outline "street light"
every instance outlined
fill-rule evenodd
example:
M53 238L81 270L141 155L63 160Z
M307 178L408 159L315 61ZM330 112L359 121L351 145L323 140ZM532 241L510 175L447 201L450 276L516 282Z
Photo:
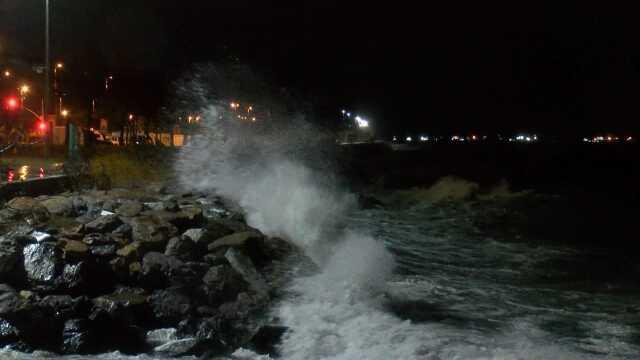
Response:
M67 118L70 114L69 110L65 109L62 109L60 113L63 118Z
M5 70L3 74L4 74L4 76L8 78L11 77L12 74L11 71L7 70Z
M24 97L25 96L30 92L30 87L27 85L23 85L19 88L20 94L20 95Z

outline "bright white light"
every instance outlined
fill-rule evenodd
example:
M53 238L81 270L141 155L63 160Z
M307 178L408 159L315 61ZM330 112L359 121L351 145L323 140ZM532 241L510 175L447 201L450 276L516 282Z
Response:
M347 117L351 117L351 113L349 112L346 113Z
M346 110L342 110L341 112L343 115L346 114Z
M412 142L413 138L412 140L412 136L411 138L410 136L406 138L407 143L408 142Z
M587 138L583 138L583 142L589 142L591 141Z
M420 141L425 142L429 140L429 138L425 136L421 136L420 139Z
M633 139L631 136L627 138L626 141L632 141Z
M355 119L359 128L367 128L369 127L369 123L368 121L364 119L357 115Z
M529 142L531 142L532 139L530 137L526 137L526 141Z
M394 135L392 141L397 141L397 137L395 136Z

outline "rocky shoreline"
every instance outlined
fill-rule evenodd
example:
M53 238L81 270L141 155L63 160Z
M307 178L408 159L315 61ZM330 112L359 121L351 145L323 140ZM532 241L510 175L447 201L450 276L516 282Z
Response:
M106 191L69 192L53 196L19 197L9 200L0 210L0 346L26 352L41 350L62 354L93 354L116 351L128 354L150 353L168 357L185 355L208 356L227 354L242 347L264 354L274 354L277 342L286 331L267 315L269 307L279 295L291 272L291 262L308 262L300 250L285 240L269 237L245 223L242 209L212 194L185 193L159 186L150 186L144 190L117 189Z

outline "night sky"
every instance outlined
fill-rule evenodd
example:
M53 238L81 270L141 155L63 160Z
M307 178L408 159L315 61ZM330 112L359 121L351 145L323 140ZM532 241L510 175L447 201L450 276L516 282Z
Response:
M89 73L114 72L126 81L134 99L142 106L153 109L165 103L171 82L197 62L235 58L252 66L279 86L294 90L313 102L319 117L332 117L344 106L369 117L390 133L411 130L435 132L532 130L552 134L599 131L637 131L640 114L640 42L635 9L559 5L515 4L509 6L457 3L419 6L415 3L389 3L322 1L232 1L53 0L53 56ZM34 62L41 61L43 0L0 1L0 39L2 52Z

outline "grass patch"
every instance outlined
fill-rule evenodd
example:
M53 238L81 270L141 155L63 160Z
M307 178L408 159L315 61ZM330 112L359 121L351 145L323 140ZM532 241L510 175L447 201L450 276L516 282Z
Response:
M108 179L113 187L143 187L153 182L161 182L168 181L174 178L173 163L177 150L165 147L149 146L136 146L123 148L110 146L98 149L89 157L89 169L90 175L97 179Z

